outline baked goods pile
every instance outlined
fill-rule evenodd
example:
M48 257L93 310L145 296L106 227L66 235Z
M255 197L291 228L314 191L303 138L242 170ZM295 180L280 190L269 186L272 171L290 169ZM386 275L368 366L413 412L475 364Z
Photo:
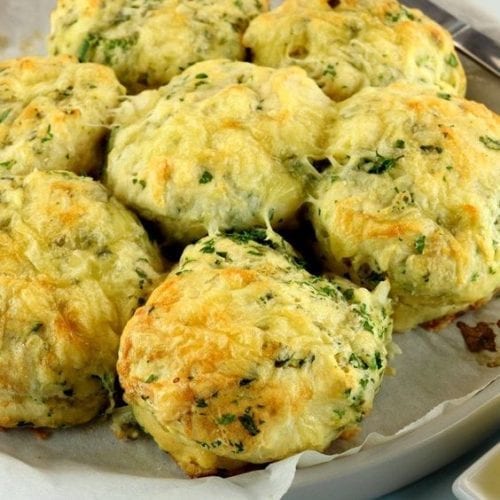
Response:
M392 351L392 330L404 331L420 324L442 325L459 313L489 301L500 287L500 118L484 106L465 99L465 75L448 33L421 13L391 0L287 0L273 11L264 0L59 0L53 15L48 58L30 57L0 62L0 276L0 427L59 427L85 423L113 407L114 396L122 391L140 426L191 476L239 472L249 464L263 464L308 449L324 451L336 437L352 435L371 409Z

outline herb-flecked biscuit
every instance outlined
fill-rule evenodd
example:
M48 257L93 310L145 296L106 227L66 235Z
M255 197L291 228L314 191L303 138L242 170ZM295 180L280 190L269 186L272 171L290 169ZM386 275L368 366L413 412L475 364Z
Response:
M488 301L500 286L500 229L498 225L500 210L500 117L480 104L408 84L395 84L389 87L366 89L338 105L336 117L330 129L327 156L332 166L324 172L309 210L322 253L330 267L339 273L348 273L353 280L366 286L385 278L391 281L391 293L394 300L395 329L404 330L426 321L437 327L458 312Z
M252 18L268 9L268 0L59 0L52 14L52 31L49 40L49 52L53 54L72 54L83 62L92 61L111 66L120 80L133 93L163 85L186 68L199 61L220 58L239 60L244 58L245 52L241 42L242 35Z
M109 194L102 185L91 179L60 171L43 172L36 171L26 176L0 177L0 390L0 427L30 426L57 427L87 422L108 406L113 390L119 339L123 327L137 306L144 303L152 287L158 282L162 268L160 256L136 218Z
M342 0L335 2L324 0L285 0L280 7L253 20L244 36L244 45L252 50L254 63L274 67L297 65L305 69L311 77L315 79L326 94L336 101L341 101L367 86L384 86L394 81L404 79L415 83L434 84L444 92L460 95L465 93L465 74L454 48L451 36L444 29L417 10L404 7L395 0Z
M113 109L117 107L125 91L110 68L95 64L80 64L70 56L48 57L27 57L0 62L0 174L27 174L35 169L44 170L64 169L80 174L92 173L100 166L103 158L103 141L107 135Z
M116 115L104 181L118 198L146 218L157 221L163 229L167 239L182 242L190 242L216 230L241 229L268 224L276 227L293 224L298 210L306 198L308 184L317 173L308 159L322 154L320 143L332 103L300 68L273 69L260 67L248 63L216 60L196 64L158 90L144 92L123 103Z
M121 339L118 370L126 401L131 405L138 421L190 476L198 476L239 469L247 463L263 463L283 458L306 449L324 450L335 438L354 429L371 407L386 365L392 325L387 283L382 284L372 293L343 279L330 280L312 275L302 268L295 253L276 234L267 239L265 231L256 229L247 232L208 236L185 250L178 265L127 324Z

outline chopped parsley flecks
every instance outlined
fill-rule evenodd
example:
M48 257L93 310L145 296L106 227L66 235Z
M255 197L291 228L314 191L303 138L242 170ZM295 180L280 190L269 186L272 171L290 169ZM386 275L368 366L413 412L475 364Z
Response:
M362 321L362 327L367 331L373 334L375 331L374 326L370 317L366 304L362 303L357 307L354 310L360 317Z
M446 64L454 68L458 66L459 63L457 58L455 54L454 53L450 53L445 59Z
M393 168L396 164L396 163L402 156L394 158L381 156L377 151L375 159L369 158L362 158L357 167L365 171L370 174L381 174Z
M7 118L11 111L11 109L8 109L1 113L0 114L0 123L1 123Z
M433 153L441 154L443 152L443 148L441 146L431 145L421 145L420 148L420 150L424 153L428 154Z
M404 149L405 147L405 141L401 139L399 139L394 142L394 147L398 149Z
M148 277L146 273L141 269L140 268L136 268L135 271L138 276L142 279L147 279Z
M254 415L250 412L250 408L247 408L244 414L237 417L239 421L245 429L251 436L255 436L260 433L260 431L257 426L254 419Z
M286 354L288 355L278 357L274 362L274 366L277 368L280 368L286 366L288 362L292 359L293 355L290 355Z
M199 183L202 184L206 184L212 181L213 177L213 176L209 171L205 170L202 174L199 179Z
M92 49L96 47L99 44L100 38L98 35L91 33L83 40L77 52L77 55L79 62L88 62L91 58L91 53Z
M414 20L415 18L413 14L406 9L404 8L400 8L402 9L398 12L386 12L385 14L385 18L390 22L395 23L399 21L404 19L409 20Z
M200 441L196 440L196 443L200 445L203 448L208 449L212 449L220 447L223 443L223 441L219 439L216 439L215 441L209 442Z
M329 76L330 78L334 78L336 75L337 74L334 65L330 64L328 64L323 72L323 76Z
M316 358L314 354L310 353L302 358L295 358L293 354L281 356L277 358L274 362L274 366L277 368L291 368L300 369L308 363L312 365Z
M363 378L360 380L360 384L363 389L365 389L367 386L369 381L368 378Z
M77 55L79 62L87 62L93 59L93 51L97 46L101 46L104 56L104 64L110 64L113 62L113 58L116 49L120 49L123 52L125 52L137 43L139 37L138 32L126 37L110 39L105 39L98 35L91 32L82 42L77 52Z
M103 40L103 46L105 62L106 64L110 64L113 62L113 58L116 49L120 49L123 53L127 51L133 46L137 43L139 37L137 32L127 37L122 38L110 39Z
M375 362L375 367L376 369L380 369L383 368L383 361L380 352L376 351L375 354L374 360Z
M154 382L158 380L159 376L155 374L152 374L148 376L148 378L144 382L148 384Z
M45 323L40 322L36 322L32 325L31 332L31 333L35 333L40 331L43 328L44 324Z
M204 253L208 254L215 253L214 239L210 239L204 243L200 250L203 254Z
M240 378L239 385L241 387L246 386L250 384L255 381L255 378L242 378L241 380Z
M426 237L425 235L421 235L417 237L414 243L415 251L416 249L417 254L422 254L425 248L426 242Z
M451 94L442 92L438 92L437 95L440 98L446 100L451 100Z
M238 243L244 244L253 241L274 248L274 244L269 240L267 238L267 233L265 229L260 229L256 228L247 230L235 232L226 232L225 235L234 241Z
M272 299L274 298L274 294L271 292L269 292L264 295L260 297L259 297L258 301L264 304L268 302Z
M41 142L43 143L48 142L52 140L54 136L51 130L51 126L49 123L46 134L45 136L41 138Z
M238 453L242 453L244 450L244 446L242 442L240 441L233 441L229 440L229 444L233 447L235 448L235 450L234 452L238 454Z
M346 410L344 409L334 409L333 411L336 416L340 419L341 419L345 416Z
M133 178L132 181L133 184L139 184L143 190L145 188L147 184L145 180L143 179L141 179Z
M195 401L195 404L197 408L204 408L208 407L208 405L205 400L206 399L201 398L197 398Z
M222 425L228 425L232 423L236 420L236 415L229 413L225 413L227 414L224 414L216 420L217 424Z
M361 358L354 353L351 353L351 354L348 361L350 365L356 368L368 369L368 364Z
M487 136L480 136L479 139L488 149L496 150L500 150L500 139L495 139L491 137Z
M16 160L7 160L9 161L0 162L0 168L4 168L8 170L9 169L16 163Z
M209 76L205 73L200 73L196 75L195 78L196 79L200 80L201 79L207 79L208 77Z

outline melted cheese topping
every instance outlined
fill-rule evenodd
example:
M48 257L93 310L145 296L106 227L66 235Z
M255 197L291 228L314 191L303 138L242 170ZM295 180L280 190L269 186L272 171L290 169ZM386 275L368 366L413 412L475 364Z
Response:
M158 252L150 243L145 232L133 215L111 197L102 186L88 178L80 178L67 172L35 172L25 177L0 178L0 350L0 427L23 425L50 427L78 424L88 421L109 404L112 393L119 338L122 328L137 306L143 303L160 276L162 265Z
M81 174L90 173L100 166L103 158L102 142L106 137L112 110L117 107L124 90L111 70L96 64L78 64L74 58L67 56L43 58L30 57L0 62L0 174L26 174L35 169L44 170L68 170Z
M277 67L296 65L305 69L329 97L337 101L343 100L366 86L384 86L394 81L403 79L411 82L436 85L445 93L465 95L465 75L453 45L452 38L444 29L417 10L405 8L395 0L341 0L332 8L327 0L285 0L280 7L253 20L244 36L244 45L252 50L255 64Z
M418 324L458 312L488 300L500 285L500 229L498 225L500 200L500 118L482 105L428 89L404 84L396 84L386 88L364 90L339 105L336 118L331 124L327 154L332 166L324 172L310 209L320 248L331 268L340 273L348 273L356 282L368 285L386 277L390 279L395 313L395 329L405 330Z
M69 54L78 57L81 62L92 61L111 66L128 89L135 93L143 89L161 86L189 66L199 61L218 58L243 59L244 51L240 38L252 18L268 9L268 0L63 0L59 0L51 18L52 30L49 42L49 53L54 54Z
M191 67L159 90L145 92L123 104L117 114L112 135L105 182L119 199L145 217L159 222L168 240L190 242L214 230L243 229L258 225L270 224L274 227L294 224L296 214L306 197L308 183L318 174L307 159L321 154L320 142L330 107L330 102L300 68L269 69L246 63L219 60L200 63Z
M387 283L381 284L373 294L342 279L329 280L311 275L299 265L298 258L276 234L267 240L264 229L226 235L212 235L186 249L179 264L126 326L121 340L118 370L126 400L132 407L139 422L189 475L206 475L225 469L236 470L247 462L262 463L279 459L306 449L323 450L341 433L353 428L371 408L387 362L387 347L390 342L392 325Z

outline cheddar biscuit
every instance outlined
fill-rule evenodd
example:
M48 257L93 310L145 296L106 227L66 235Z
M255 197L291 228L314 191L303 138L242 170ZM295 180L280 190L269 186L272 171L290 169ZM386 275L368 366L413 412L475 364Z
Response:
M130 99L119 108L114 123L104 181L118 198L145 218L158 222L167 240L188 243L216 230L243 229L266 224L277 227L294 225L297 212L305 200L309 183L318 174L309 161L323 152L320 143L330 111L330 101L300 68L273 69L260 67L247 63L218 60L198 63L175 78L167 85L155 91L147 91Z
M44 172L36 171L26 176L13 176L0 178L0 330L0 428L24 425L39 427L59 427L87 422L108 406L113 391L119 338L123 327L137 306L144 303L149 293L160 277L162 266L159 254L134 216L108 194L104 187L91 179L78 177L68 172Z
M103 161L103 142L107 135L113 109L118 106L124 90L110 69L96 64L78 64L75 58L67 56L45 58L39 57L27 57L0 62L0 174L27 174L35 169L42 170L68 170L80 174L94 173Z
M498 224L500 201L500 119L483 105L436 91L406 84L395 84L389 87L366 89L340 104L330 128L326 155L332 165L323 174L310 207L310 214L324 259L337 273L348 273L353 280L367 286L387 277L391 283L391 293L394 300L395 328L399 330L452 315L489 300L500 285L500 237Z
M145 306L139 309L127 325L121 340L118 370L126 401L130 404L139 423L179 464L189 475L196 476L236 470L248 463L267 463L307 449L323 450L344 431L352 430L370 410L386 365L392 325L387 283L381 284L373 294L342 279L329 280L312 275L303 269L293 251L275 235L268 239L264 230L254 230L240 233L210 235L186 249L179 264L153 293Z
M335 2L324 0L285 0L280 7L253 20L244 36L244 45L252 50L254 63L274 67L296 65L305 69L329 97L339 102L367 86L385 86L394 81L403 79L411 82L436 85L443 92L460 95L465 94L465 74L454 48L452 38L443 28L415 9L408 9L394 0L342 0Z
M51 18L52 30L49 41L49 53L54 54L68 54L78 57L81 62L92 61L111 66L122 83L133 93L163 85L190 65L203 60L222 58L238 60L243 59L245 54L240 38L251 19L268 8L268 0L69 0L59 0Z

